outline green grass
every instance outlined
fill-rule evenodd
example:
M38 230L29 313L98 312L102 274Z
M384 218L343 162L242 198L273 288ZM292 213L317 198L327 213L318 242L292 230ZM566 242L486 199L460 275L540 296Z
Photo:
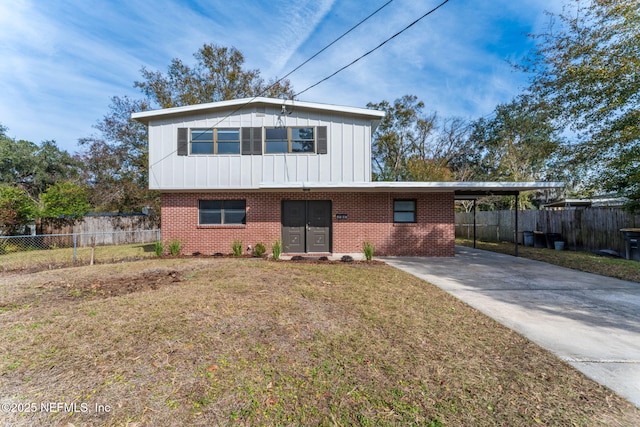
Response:
M154 258L135 262L39 272L22 276L0 275L0 299L12 309L0 314L0 381L4 402L72 402L108 405L113 409L107 413L55 413L9 414L2 420L10 425L179 425L200 426L221 425L418 426L507 425L515 427L537 425L557 426L640 425L640 411L531 342L428 283L383 264L313 264L213 258Z
M64 266L74 265L73 256L73 248L38 250L16 252L0 255L0 272L5 271L17 271L22 270L35 271L44 269L57 268ZM95 247L94 256L94 263L103 263L118 262L124 260L137 259L151 257L155 255L154 249L154 243L148 244L136 244L112 246L99 246ZM86 265L90 263L91 257L91 247L77 248L76 259L76 265Z
M566 250L562 251L557 251L552 249L518 246L518 252L519 256L581 271L583 271L640 283L640 262L632 260L600 256L592 253ZM505 242L489 242L477 241L476 246L479 249L512 255L515 255L515 248L513 243ZM473 241L469 239L456 238L456 244L471 247L473 246Z

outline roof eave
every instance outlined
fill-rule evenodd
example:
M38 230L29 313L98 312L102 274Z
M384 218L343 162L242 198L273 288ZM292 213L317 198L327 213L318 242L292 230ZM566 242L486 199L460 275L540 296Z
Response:
M156 120L174 116L181 116L237 107L241 108L250 106L263 104L277 106L284 106L288 107L292 110L299 108L353 115L360 116L374 120L380 120L385 116L385 112L381 111L362 108L308 102L293 100L285 100L272 98L258 97L246 98L201 104L138 112L131 113L131 118L138 121L146 124L152 120Z

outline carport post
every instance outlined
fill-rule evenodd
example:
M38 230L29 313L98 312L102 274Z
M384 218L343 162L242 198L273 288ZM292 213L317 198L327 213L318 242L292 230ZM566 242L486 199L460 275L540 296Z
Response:
M476 200L478 200L474 198L473 201L473 226L473 247L475 250L476 246Z
M515 256L517 257L519 256L518 251L518 228L519 230L518 218L519 192L516 192L515 197L515 249Z

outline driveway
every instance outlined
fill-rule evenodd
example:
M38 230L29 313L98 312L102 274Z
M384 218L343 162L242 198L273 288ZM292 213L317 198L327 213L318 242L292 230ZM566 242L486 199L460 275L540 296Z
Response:
M608 387L640 408L640 284L577 271L531 260L464 247L456 247L456 256L452 258L398 257L380 257L388 264L412 274L437 286L506 326L518 332L566 361L592 379Z

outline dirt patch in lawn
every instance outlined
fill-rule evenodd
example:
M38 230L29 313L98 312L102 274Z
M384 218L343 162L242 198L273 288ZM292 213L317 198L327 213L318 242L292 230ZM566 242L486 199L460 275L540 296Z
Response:
M10 301L35 295L32 301L0 313L0 403L16 410L0 414L0 424L16 426L43 425L137 426L302 425L420 425L440 427L465 425L554 426L640 425L640 410L531 342L429 284L386 265L362 263L333 264L264 262L247 259L161 259L118 265L106 265L37 273L28 277L0 277L0 298ZM53 412L41 404L49 402L65 405ZM119 294L100 293L114 284ZM69 295L69 289L81 289L77 296ZM45 301L46 293L59 296Z
M89 281L75 280L68 280L48 281L40 285L35 285L33 288L36 292L20 296L13 300L0 299L0 312L21 307L29 307L35 304L49 304L58 300L83 300L93 298L106 298L125 295L137 292L156 290L164 286L173 285L182 281L182 274L172 270L167 271L160 270L156 271L147 271L134 275L119 277L113 277L109 279L94 279Z
M42 288L48 290L50 294L56 294L63 298L68 298L72 299L93 296L106 298L144 291L155 290L163 286L171 285L182 282L181 273L173 270L166 271L160 270L146 271L136 275L106 279L97 279L87 282L80 281L58 282L48 282L42 285Z

